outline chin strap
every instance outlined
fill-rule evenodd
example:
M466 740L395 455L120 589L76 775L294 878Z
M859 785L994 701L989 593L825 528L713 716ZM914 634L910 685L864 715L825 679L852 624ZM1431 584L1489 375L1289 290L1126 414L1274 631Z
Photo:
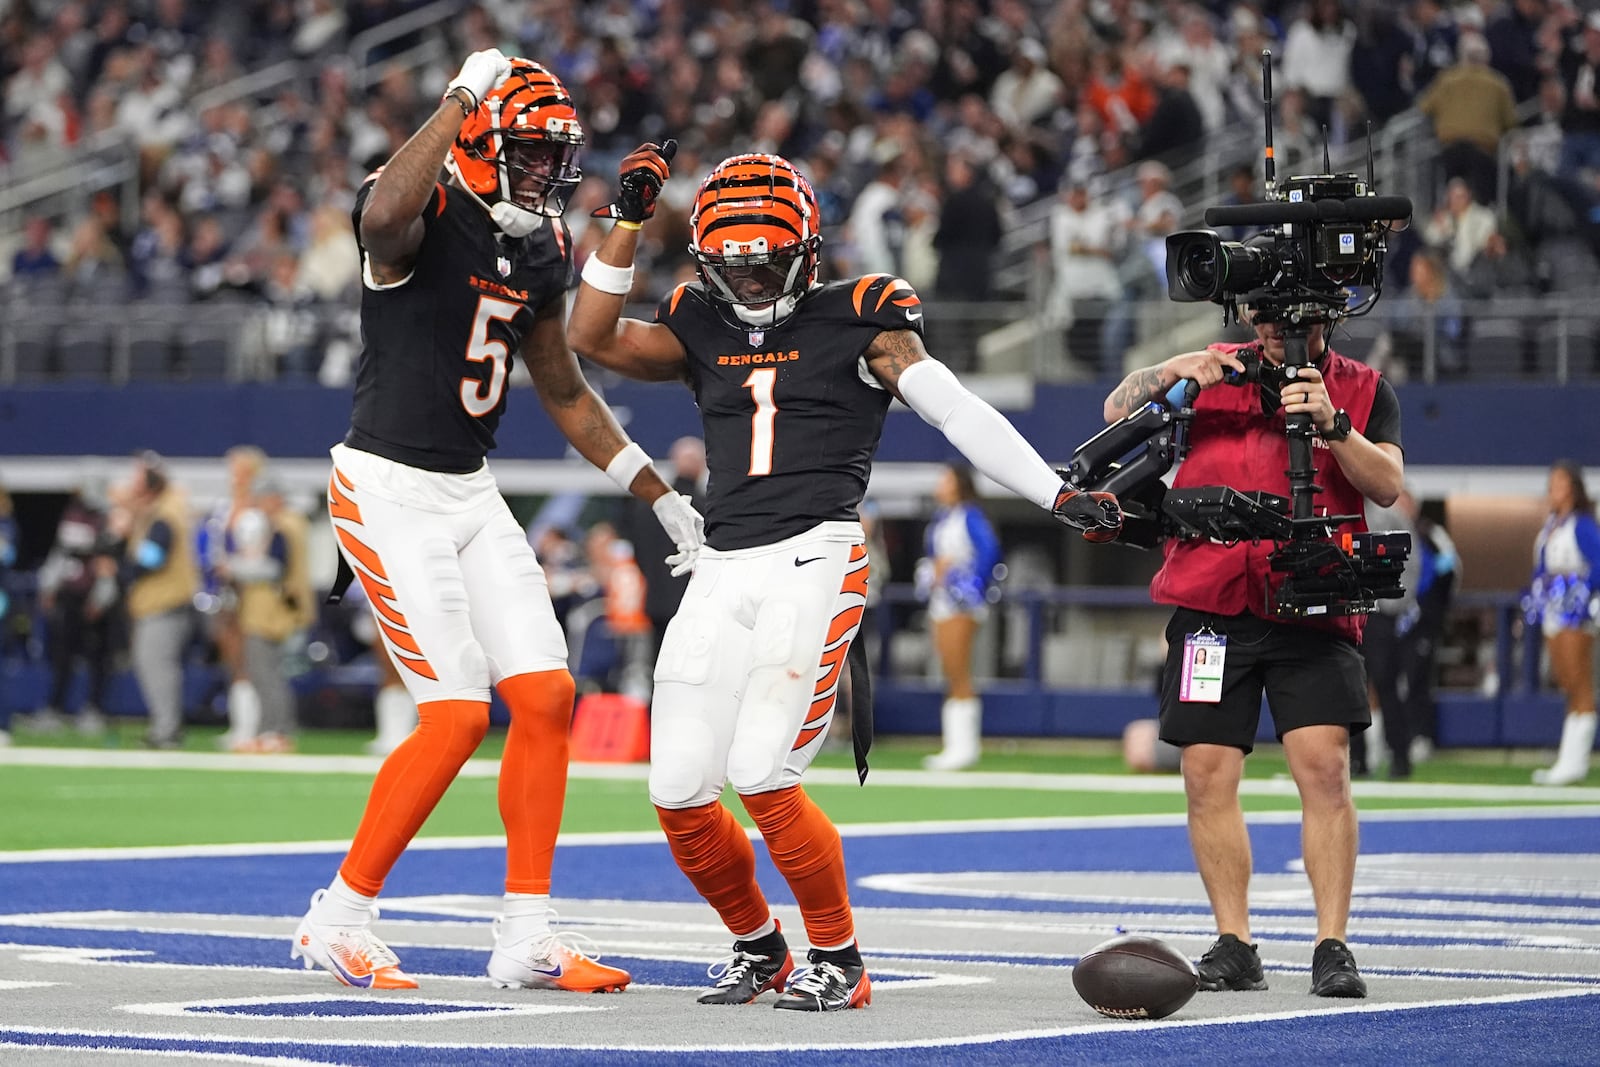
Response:
M521 238L537 231L545 223L545 216L527 210L504 200L491 205L486 202L460 179L452 163L447 160L447 169L456 180L453 184L484 209L496 226L508 237Z

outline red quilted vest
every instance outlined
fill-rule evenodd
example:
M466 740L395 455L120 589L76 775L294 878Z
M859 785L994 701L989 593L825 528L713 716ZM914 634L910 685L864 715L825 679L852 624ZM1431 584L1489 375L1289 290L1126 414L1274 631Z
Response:
M1190 435L1191 447L1173 482L1174 489L1223 484L1244 492L1261 490L1289 498L1288 451L1284 414L1263 415L1259 387L1218 384L1199 393ZM1170 539L1165 544L1163 566L1150 584L1153 601L1223 615L1247 612L1270 619L1280 575L1271 573L1267 558L1276 547L1273 542L1224 544ZM1365 365L1329 350L1319 365L1334 408L1345 408L1355 431L1365 431L1381 376ZM1347 480L1321 438L1313 438L1313 460L1319 487L1314 506L1319 514L1364 514L1365 497ZM1291 621L1338 631L1359 643L1364 623L1363 615ZM1340 527L1340 533L1365 530L1364 519ZM1230 343L1211 347L1230 352L1249 346Z

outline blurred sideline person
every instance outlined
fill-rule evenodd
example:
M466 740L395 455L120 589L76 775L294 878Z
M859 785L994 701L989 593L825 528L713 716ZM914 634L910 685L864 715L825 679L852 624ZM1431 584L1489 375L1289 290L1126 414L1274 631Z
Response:
M637 565L645 583L645 609L652 635L652 651L658 649L668 623L676 611L689 580L687 574L674 576L664 557L674 551L662 528L646 505L634 498L625 512L622 534L633 546ZM673 442L668 453L673 470L672 491L688 496L698 511L704 508L707 471L704 442L699 437L685 436Z
M286 675L286 646L316 620L316 607L309 576L307 522L304 516L285 506L283 487L275 475L263 472L256 487L252 506L234 517L224 575L238 593L237 615L245 669L260 702L259 734L235 741L238 750L265 752L292 751L297 725L295 698Z
M378 894L397 860L488 730L491 685L501 694L512 716L499 777L499 805L507 836L506 892L487 974L500 987L616 992L629 984L629 973L597 962L572 935L554 932L550 903L551 867L564 804L574 686L543 572L485 461L506 406L509 371L520 353L545 412L578 452L625 490L650 501L677 545L676 562L689 567L701 541L701 517L663 481L584 378L566 342L563 312L572 270L572 241L561 214L581 175L576 161L584 133L563 83L536 63L491 49L471 54L429 118L379 172L361 184L353 213L362 263L361 330L365 347L358 364L350 431L332 452L327 507L342 552L343 582L361 581L383 638L418 706L419 726L384 759L351 847L328 888L317 891L293 938L292 956L326 969L343 983L372 988L413 988L418 984L371 929ZM449 185L436 181L448 165Z
M941 709L942 750L924 759L923 767L933 770L961 770L976 764L981 754L981 703L973 684L973 644L978 631L988 616L991 596L997 593L996 583L1002 555L997 535L978 503L972 470L964 465L945 464L934 490L936 508L925 533L925 555L918 565L917 588L926 595L933 642L947 689Z
M0 485L0 653L4 648L4 627L10 611L9 576L17 561L19 552L19 528L14 516L13 502L4 485ZM0 747L9 746L12 742L9 705L0 690Z
M1266 550L1255 544L1168 540L1162 568L1151 583L1152 599L1176 608L1167 628L1168 654L1161 697L1160 738L1181 747L1191 842L1220 935L1198 964L1202 990L1265 989L1266 980L1251 936L1248 896L1252 851L1237 793L1246 757L1253 749L1264 689L1302 803L1302 851L1317 910L1311 992L1320 996L1365 997L1366 985L1345 942L1358 842L1357 818L1350 791L1349 734L1369 726L1366 678L1359 650L1360 616L1305 623L1262 617L1273 579ZM1404 487L1399 404L1392 388L1376 372L1327 348L1322 325L1311 326L1307 342L1311 364L1278 391L1266 383L1217 388L1228 368L1243 371L1242 354L1281 367L1287 349L1282 325L1253 314L1257 341L1250 345L1217 345L1132 372L1110 393L1103 408L1108 423L1124 417L1187 378L1199 384L1189 454L1175 475L1175 488L1227 484L1240 491L1264 490L1288 498L1286 416L1304 412L1317 432L1318 506L1333 514L1362 514L1366 499L1390 505ZM1186 657L1207 646L1222 659L1216 689L1195 687L1182 667Z
M121 506L113 511L111 530L122 537L121 576L129 621L132 668L149 715L145 745L162 749L181 748L184 706L183 679L183 654L191 635L193 602L200 579L185 495L170 482L163 459L152 451L138 455Z
M1408 510L1416 536L1412 551L1422 559L1415 587L1416 605L1414 613L1400 620L1407 646L1403 660L1409 720L1412 728L1411 763L1427 762L1437 743L1438 712L1435 696L1438 652L1453 596L1462 579L1461 561L1455 544L1443 526L1422 513L1421 507L1410 492L1403 493L1399 503Z
M687 382L701 412L710 467L706 544L656 662L649 793L680 869L717 912L736 941L702 1004L742 1004L775 989L779 1009L820 1012L862 1007L870 1002L871 984L858 948L839 833L800 785L802 776L824 743L841 687L864 699L868 685L859 654L842 677L865 607L868 573L865 537L857 515L891 397L901 397L993 479L1095 537L1114 537L1122 515L1113 497L1071 492L1003 416L972 394L922 348L923 304L908 283L887 273L818 284L819 212L809 181L781 156L749 154L726 158L700 183L690 221L699 282L679 285L660 302L654 322L619 318L631 288L639 233L668 174L675 143L642 145L621 162L618 200L606 211L618 220L586 264L568 327L575 350L606 369L643 380ZM808 966L797 969L756 878L754 848L720 797L731 782L799 905L809 942ZM865 774L865 701L856 700L857 771Z
M1550 513L1536 540L1535 563L1529 600L1532 619L1542 627L1551 676L1566 698L1566 710L1557 759L1551 767L1533 771L1534 783L1555 786L1575 784L1587 777L1596 730L1594 648L1597 596L1600 592L1600 526L1596 522L1594 502L1587 492L1582 468L1572 460L1557 460L1549 470L1547 496Z
M57 524L54 542L38 574L40 606L47 620L47 647L52 677L45 706L29 718L31 728L44 732L60 731L75 666L81 660L87 675L87 692L74 717L76 728L84 736L97 736L105 731L104 702L114 653L112 621L119 592L114 570L103 565L109 548L103 483L97 476L89 476L72 492Z
M261 729L262 698L245 663L244 638L239 619L239 591L225 572L228 558L234 550L235 526L240 516L252 508L256 482L266 463L265 453L254 445L237 445L223 455L229 483L228 496L217 504L201 523L198 540L204 590L197 599L220 665L226 672L229 684L226 696L227 731L217 740L219 748L242 749L252 746Z

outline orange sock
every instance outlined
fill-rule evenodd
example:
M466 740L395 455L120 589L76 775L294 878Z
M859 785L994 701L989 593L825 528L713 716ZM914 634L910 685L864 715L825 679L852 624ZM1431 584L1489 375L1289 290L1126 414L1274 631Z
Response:
M339 873L347 884L361 894L376 897L391 869L485 735L489 722L487 701L441 700L418 705L419 727L386 758L375 779L363 817Z
M755 852L745 832L728 809L718 801L685 810L657 807L658 819L668 838L676 863L700 893L711 904L734 936L743 936L759 929L770 919L770 910L755 878Z
M843 854L839 832L799 785L780 790L741 796L742 802L760 829L773 861L790 886L803 917L811 945L832 948L850 944L854 939L853 920L849 902Z
M496 688L509 708L511 720L498 783L499 810L507 833L507 868L506 889L507 893L549 894L555 843L560 829L567 781L569 738L575 691L574 679L566 669L521 674L503 680Z

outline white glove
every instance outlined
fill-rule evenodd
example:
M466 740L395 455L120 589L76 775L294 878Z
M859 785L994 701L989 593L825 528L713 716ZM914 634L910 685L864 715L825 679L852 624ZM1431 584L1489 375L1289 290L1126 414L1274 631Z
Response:
M447 87L446 95L458 88L463 88L472 94L475 104L481 103L486 95L503 82L511 73L510 61L497 49L492 48L472 53L467 57L460 71Z
M667 557L665 561L672 567L670 574L676 578L692 571L704 541L704 519L693 507L689 497L680 493L668 492L657 499L652 506L658 520L678 549L676 553Z

